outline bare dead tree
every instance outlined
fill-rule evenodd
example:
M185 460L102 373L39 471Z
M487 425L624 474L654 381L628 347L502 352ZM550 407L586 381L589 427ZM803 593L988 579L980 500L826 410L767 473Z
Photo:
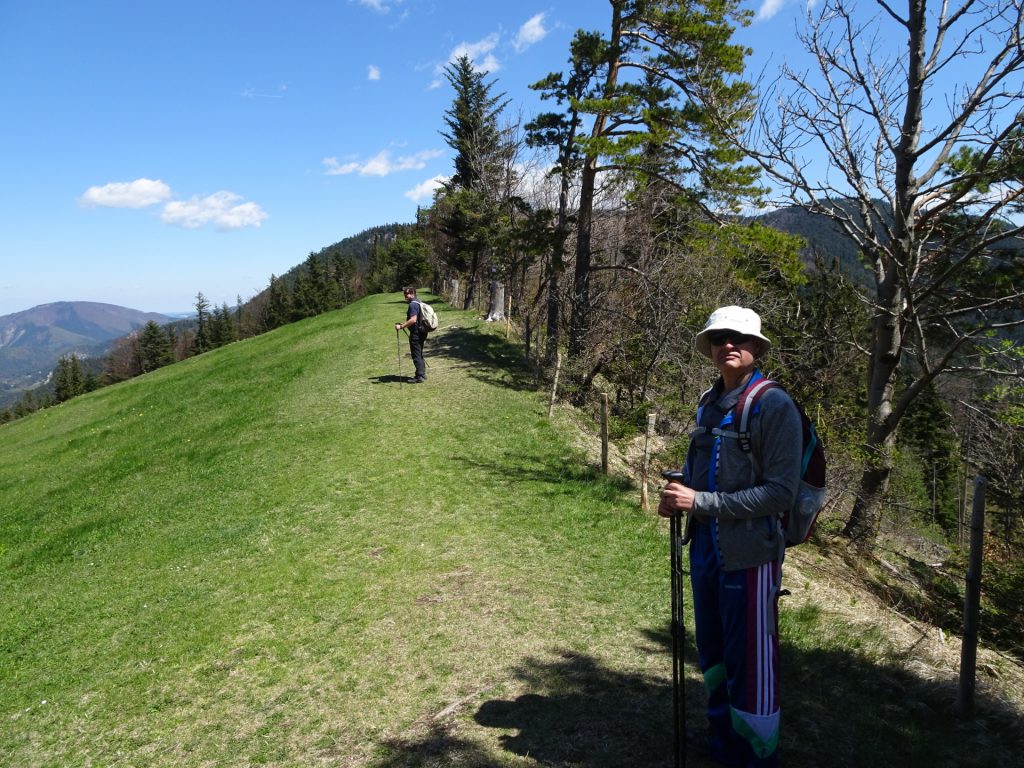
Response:
M811 61L806 71L787 66L763 95L759 122L751 134L738 139L778 186L777 203L795 204L831 219L857 246L874 273L873 290L864 294L873 318L868 354L866 448L868 457L845 535L871 545L878 530L880 498L888 486L898 425L913 401L936 377L949 372L1024 376L1020 365L1002 365L992 356L992 337L1021 324L1021 219L1013 217L1024 198L1022 155L1024 49L1021 0L905 1L905 7L877 0L865 11L842 0L827 0L799 36Z

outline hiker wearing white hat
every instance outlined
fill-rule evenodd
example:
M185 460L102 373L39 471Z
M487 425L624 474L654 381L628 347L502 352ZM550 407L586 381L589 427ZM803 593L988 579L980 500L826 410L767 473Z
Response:
M771 348L771 341L761 333L761 317L751 309L738 306L727 306L715 310L709 318L704 328L696 337L695 346L705 357L712 358L712 338L720 339L728 332L739 335L733 336L738 340L747 337L757 342L758 349L757 358L762 356Z
M662 492L658 513L665 517L687 514L685 539L690 542L689 554L698 654L708 698L708 732L703 747L716 762L746 768L778 766L779 706L778 594L784 545L778 517L793 505L801 476L802 423L795 405L781 387L768 388L756 400L756 412L750 416L746 433L740 434L732 416L746 389L763 380L756 363L771 348L771 341L762 333L760 315L746 307L728 306L715 310L695 339L696 349L714 363L720 375L714 386L702 395L681 482L670 482Z

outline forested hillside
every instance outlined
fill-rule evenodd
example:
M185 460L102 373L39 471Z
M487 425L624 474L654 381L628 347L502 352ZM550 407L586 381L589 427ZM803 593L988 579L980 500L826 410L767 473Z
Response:
M234 305L213 306L200 290L196 294L193 316L172 321L163 315L86 302L59 302L0 318L0 424L103 386L121 381L244 338L342 306L366 294L368 281L374 290L380 290L380 283L366 277L373 272L373 259L395 242L398 233L410 230L412 225L391 224L372 227L311 254L280 277L271 274L267 288L244 301L240 295Z

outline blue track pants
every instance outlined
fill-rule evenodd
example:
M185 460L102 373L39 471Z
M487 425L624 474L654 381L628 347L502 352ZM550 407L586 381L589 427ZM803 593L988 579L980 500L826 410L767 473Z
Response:
M722 571L715 548L712 525L695 525L690 550L690 561L697 649L708 698L708 714L712 756L724 764L749 768L771 768L778 765L779 700L778 597L781 569L779 561L736 571Z

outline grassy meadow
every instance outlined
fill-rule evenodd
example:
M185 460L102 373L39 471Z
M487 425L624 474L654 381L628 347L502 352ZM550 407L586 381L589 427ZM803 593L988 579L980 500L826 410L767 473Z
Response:
M638 491L624 478L604 479L580 452L577 430L562 410L549 422L545 397L518 363L522 353L496 329L438 303L442 328L427 341L428 381L420 386L399 381L413 372L406 339L392 329L406 309L399 294L371 296L343 310L307 320L81 397L0 428L0 766L583 766L594 768L671 765L671 672L666 525L637 508ZM783 610L783 751L788 766L995 765L1024 749L1019 712L983 699L979 722L962 725L948 709L949 682L910 674L900 646L813 601L813 570L790 587L800 600ZM701 721L700 681L691 657L688 708L694 725Z

